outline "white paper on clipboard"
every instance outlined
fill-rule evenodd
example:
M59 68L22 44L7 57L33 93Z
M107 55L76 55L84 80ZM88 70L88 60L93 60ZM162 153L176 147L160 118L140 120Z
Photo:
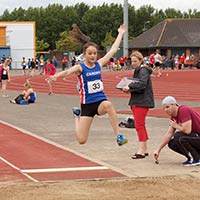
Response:
M118 89L122 90L122 88L129 85L131 83L136 81L132 78L130 77L123 77L120 81L116 86L116 89Z

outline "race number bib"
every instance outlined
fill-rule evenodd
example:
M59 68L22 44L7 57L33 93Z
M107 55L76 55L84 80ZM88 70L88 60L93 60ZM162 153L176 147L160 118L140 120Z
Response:
M6 75L7 73L7 71L5 70L3 70L3 75Z
M101 80L96 80L94 81L89 81L88 84L88 93L90 94L99 92L103 90L103 84Z

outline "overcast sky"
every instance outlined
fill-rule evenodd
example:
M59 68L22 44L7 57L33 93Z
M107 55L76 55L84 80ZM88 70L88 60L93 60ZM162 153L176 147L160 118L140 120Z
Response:
M192 9L200 10L200 0L128 0L128 3L135 6L137 10L140 6L147 5L147 4L151 5L155 8L158 9L162 9L164 10L168 8L174 8L183 11L188 11L188 9ZM69 5L73 5L77 3L81 3L83 1L77 0L0 0L0 15L2 15L4 10L7 9L11 11L15 8L19 8L20 6L25 9L29 7L45 7L49 4L58 3L63 5L64 6ZM91 6L96 5L102 5L103 2L108 4L113 3L123 4L125 0L84 0L83 2Z

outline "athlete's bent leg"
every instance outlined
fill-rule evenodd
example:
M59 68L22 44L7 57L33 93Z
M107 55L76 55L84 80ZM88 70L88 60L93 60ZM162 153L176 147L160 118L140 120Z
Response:
M110 101L102 101L100 105L99 104L98 113L100 115L108 114L110 123L111 123L111 125L113 128L115 134L119 134L119 130L118 121L117 115L115 109L113 105Z
M80 144L85 144L87 142L89 134L89 132L93 119L92 117L80 116L82 117L75 117L75 122L76 132L76 136L79 143Z

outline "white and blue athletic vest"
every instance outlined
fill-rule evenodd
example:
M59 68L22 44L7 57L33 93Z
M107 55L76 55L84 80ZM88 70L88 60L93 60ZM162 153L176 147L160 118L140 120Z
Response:
M93 103L99 101L105 100L107 99L104 93L104 90L101 73L101 68L98 62L95 62L95 67L93 68L89 68L83 63L81 63L82 71L82 72L78 77L79 85L80 103L83 104L88 104Z

